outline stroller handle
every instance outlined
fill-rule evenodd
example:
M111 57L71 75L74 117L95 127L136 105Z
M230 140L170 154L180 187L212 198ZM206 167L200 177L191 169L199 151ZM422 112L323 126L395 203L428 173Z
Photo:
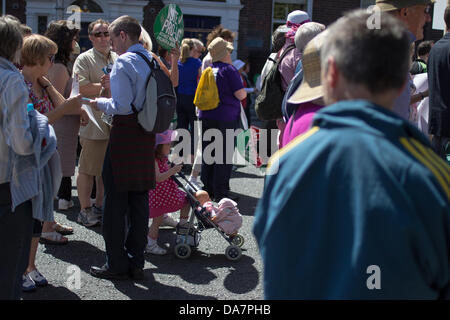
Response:
M180 188L184 190L193 204L195 204L196 207L200 207L201 206L200 203L191 192L189 189L184 186L182 182L173 175L171 177ZM194 192L200 191L186 178L186 176L181 172L176 173L184 180L187 182ZM175 164L169 162L169 163L172 168Z

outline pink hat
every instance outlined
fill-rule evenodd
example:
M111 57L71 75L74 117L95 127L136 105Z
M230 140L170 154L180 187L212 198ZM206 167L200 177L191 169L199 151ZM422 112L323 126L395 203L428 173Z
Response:
M177 134L177 132L173 130L167 130L162 133L160 133L156 134L156 137L155 148L160 144L166 144L171 143L171 142L176 140Z

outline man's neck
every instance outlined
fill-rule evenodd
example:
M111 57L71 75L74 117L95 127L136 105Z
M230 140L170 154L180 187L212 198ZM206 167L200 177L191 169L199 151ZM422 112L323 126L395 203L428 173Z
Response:
M395 99L396 99L398 95L395 90L391 90L388 92L384 92L380 94L374 94L369 91L365 86L359 85L350 85L339 97L337 102L344 100L366 100L385 108L389 110L393 109L395 103Z
M95 50L100 53L106 57L108 57L110 53L110 49L109 48L107 49L103 49L95 47L94 48Z

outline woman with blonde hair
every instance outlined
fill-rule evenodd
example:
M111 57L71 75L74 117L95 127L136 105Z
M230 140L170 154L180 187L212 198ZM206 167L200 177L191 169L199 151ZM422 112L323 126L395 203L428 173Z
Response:
M21 53L22 74L24 78L28 91L30 100L37 111L47 116L49 124L53 124L66 115L77 115L79 118L81 111L81 100L80 96L66 100L45 77L52 66L53 66L58 48L55 42L42 35L34 34L25 38ZM44 229L41 221L34 219L34 222L28 266L23 277L23 282L22 286L24 291L31 291L36 289L36 285L43 286L47 284L47 280L38 271L35 264L35 259L40 237L47 243L56 244L66 244L69 239L62 237L60 233L70 228L57 224L54 220L49 218L49 220L44 222ZM83 122L87 118L87 114L83 111Z
M194 122L196 119L196 112L194 102L193 104L198 81L201 75L201 60L199 59L204 51L203 43L197 39L191 39L187 38L182 40L181 47L181 54L179 62L178 60L179 78L179 84L177 88L177 129L185 129L189 131L191 138L190 156L187 162L192 163L194 159Z

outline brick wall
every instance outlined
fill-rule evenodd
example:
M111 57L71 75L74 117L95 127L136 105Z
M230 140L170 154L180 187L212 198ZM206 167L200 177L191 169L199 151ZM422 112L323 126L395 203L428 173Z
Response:
M157 52L158 45L154 36L153 29L154 22L156 18L156 17L160 11L164 6L164 3L160 0L150 0L146 6L144 8L144 17L142 25L146 30L149 34L152 40L153 46L153 50L151 51Z
M240 12L239 35L239 39L238 58L242 60L247 59L250 63L250 75L252 80L254 74L260 73L268 56L270 53L270 47L272 28L271 24L272 20L272 0L241 0L241 4L244 6Z
M360 0L315 0L313 3L313 21L328 25L334 22L340 17L347 11L353 9L360 8L361 2Z
M2 1L6 1L6 13L14 16L18 18L22 23L26 23L26 1L24 0L4 0Z

